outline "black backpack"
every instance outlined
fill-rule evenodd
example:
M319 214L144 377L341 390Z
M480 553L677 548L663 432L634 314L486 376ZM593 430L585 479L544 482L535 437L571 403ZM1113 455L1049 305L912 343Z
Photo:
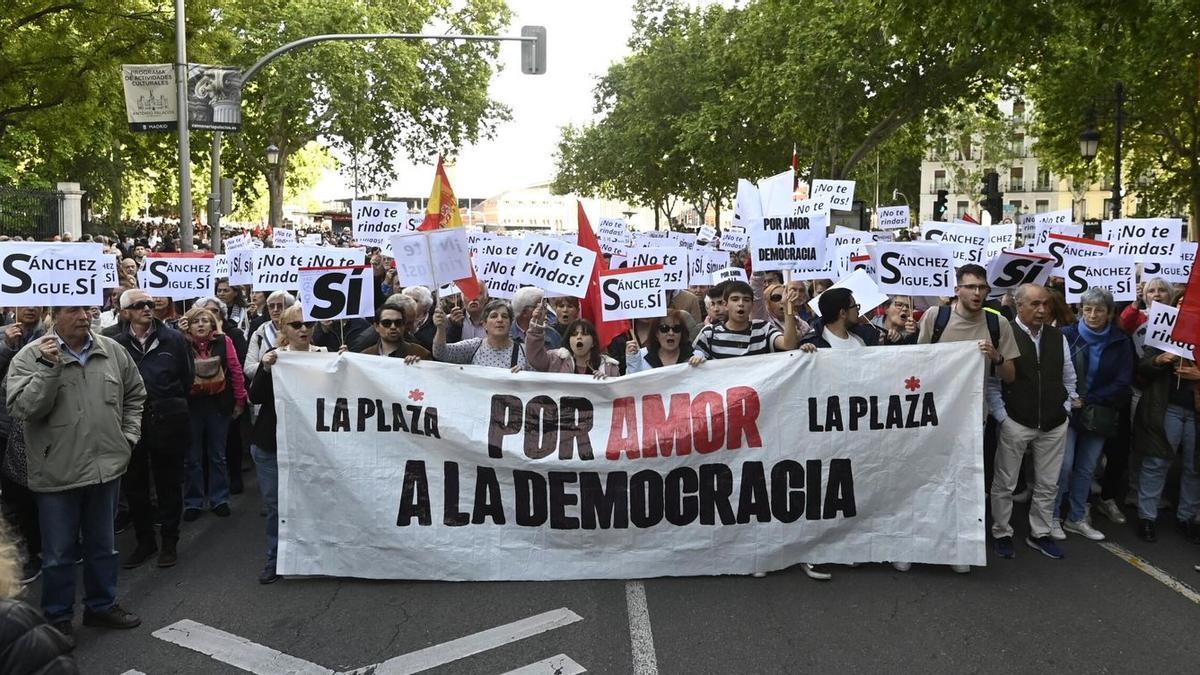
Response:
M931 344L938 343L948 324L951 315L952 307L947 305L943 305L938 308L938 313L933 328L930 341ZM985 314L985 318L992 344L998 351L1000 343L1000 315L986 306L983 310Z
M522 342L520 337L513 336L512 338L513 346L510 361L510 368L514 367L517 365L520 354ZM482 339L479 344L472 353L469 363L473 363L476 354L483 343Z

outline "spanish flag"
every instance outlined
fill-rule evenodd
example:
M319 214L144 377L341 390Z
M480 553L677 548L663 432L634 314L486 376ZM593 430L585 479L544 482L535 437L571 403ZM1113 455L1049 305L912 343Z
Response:
M418 231L428 231L447 228L462 227L463 223L456 198L444 168L443 158L439 155L435 176L429 199L425 217ZM470 277L456 280L456 284L469 301L481 295L481 285L473 272Z

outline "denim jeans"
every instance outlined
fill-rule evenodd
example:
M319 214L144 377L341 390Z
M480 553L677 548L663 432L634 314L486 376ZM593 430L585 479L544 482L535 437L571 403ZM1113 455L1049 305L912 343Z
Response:
M228 503L230 497L227 471L226 446L230 417L212 408L205 407L191 410L192 441L185 464L186 484L184 503L185 509L204 509L206 493L212 508ZM206 452L208 473L207 492L205 488L205 471L204 460Z
M35 492L42 538L42 609L48 622L72 620L76 586L76 561L79 555L78 542L82 536L83 556L84 605L90 611L104 611L115 605L119 564L113 524L120 481L115 479L108 482L56 492Z
M1067 519L1071 521L1082 521L1086 515L1086 508L1095 471L1104 447L1106 439L1102 436L1068 427L1065 453L1059 479L1058 495L1055 510L1056 515L1061 514L1063 502L1067 500L1069 507Z
M267 511L266 519L267 557L268 562L274 562L277 558L278 536L278 467L276 454L265 452L257 446L252 444L250 448L255 465L259 488L264 505Z
M1176 517L1181 521L1189 521L1194 519L1200 506L1200 477L1197 473L1195 464L1196 444L1195 414L1193 410L1172 404L1167 407L1164 423L1164 430L1171 448L1181 452L1183 468L1181 479L1179 502ZM1158 505L1173 458L1143 457L1138 494L1139 518L1154 521L1157 516Z

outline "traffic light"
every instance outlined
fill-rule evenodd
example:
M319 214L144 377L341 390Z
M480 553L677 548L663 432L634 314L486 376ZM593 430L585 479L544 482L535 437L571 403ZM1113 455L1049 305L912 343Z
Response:
M937 198L934 205L933 216L933 221L945 222L948 208L948 190L941 189L936 192Z
M983 199L981 203L982 208L990 213L993 223L997 223L1001 222L1003 215L1002 194L999 189L998 181L999 177L998 173L994 171L990 171L984 174L982 183L983 189L982 188Z

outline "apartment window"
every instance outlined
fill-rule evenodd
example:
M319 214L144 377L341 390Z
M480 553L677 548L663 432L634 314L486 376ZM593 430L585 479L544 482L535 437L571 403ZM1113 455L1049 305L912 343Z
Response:
M1008 203L1011 211L1015 214L1020 214L1023 206L1023 200L1010 200Z
M1040 214L1048 212L1050 210L1049 205L1049 200L1036 200L1035 205L1035 213Z
M1010 192L1024 192L1024 188L1023 167L1012 167L1010 170L1010 178L1008 190Z
M931 192L933 192L937 190L946 189L946 172L943 170L935 170L934 175L934 183Z
M1036 189L1040 191L1051 191L1051 178L1050 173L1047 169L1039 167L1037 170L1036 185Z
M1024 135L1021 133L1015 133L1011 140L1011 151L1014 156L1019 157L1025 157L1025 148Z
M1018 100L1013 102L1013 117L1019 120L1023 118L1025 111L1025 105L1024 101Z
M957 203L956 210L957 218L961 218L968 213L969 205L969 201L958 201Z

